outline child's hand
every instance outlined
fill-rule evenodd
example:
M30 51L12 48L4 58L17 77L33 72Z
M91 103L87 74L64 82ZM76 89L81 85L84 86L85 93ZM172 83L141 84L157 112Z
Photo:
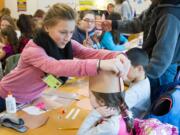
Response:
M89 36L88 31L86 31L86 38L83 42L83 45L87 47L92 47L93 46L93 42Z
M84 46L92 48L93 44L93 42L89 36L88 38L86 38L83 42L83 44Z
M127 75L131 66L131 64L129 60L125 55L121 54L119 55L115 58L119 59L120 63L121 61L122 67L120 74L121 77L126 78Z
M122 73L124 70L123 64L119 61L120 60L116 58L116 59L101 60L100 63L100 68L99 66L100 70L107 71L111 71L118 75Z
M113 108L110 108L106 106L103 106L101 107L96 108L96 112L97 111L104 117L108 117L113 115L118 111Z
M96 32L93 36L93 40L97 43L99 43L98 33Z
M103 22L102 20L101 26L103 31L111 31L112 29L112 21L110 20L104 20Z

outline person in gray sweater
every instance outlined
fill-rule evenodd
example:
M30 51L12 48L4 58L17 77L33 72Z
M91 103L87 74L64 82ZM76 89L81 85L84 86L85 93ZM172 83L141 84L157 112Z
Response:
M104 30L118 29L121 33L136 33L143 32L143 43L142 48L149 54L150 62L145 70L150 80L152 97L151 98L153 99L159 95L161 91L157 90L160 86L174 81L175 76L177 72L177 67L180 62L180 6L180 0L150 0L153 2L148 9L142 13L139 17L134 19L130 21L129 20L123 21L112 21L108 20L103 22L102 26Z

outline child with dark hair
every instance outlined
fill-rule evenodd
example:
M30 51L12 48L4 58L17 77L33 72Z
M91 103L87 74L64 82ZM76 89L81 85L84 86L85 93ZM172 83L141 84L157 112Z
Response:
M5 28L1 29L0 34L2 42L0 49L0 60L2 61L6 60L4 59L16 53L17 52L18 42L17 36L15 31L14 30L11 26L6 26Z
M0 28L1 29L6 28L4 27L9 26L13 27L14 31L16 28L16 26L12 17L7 15L5 15L1 17Z
M148 65L149 61L149 59L147 53L143 50L139 48L133 48L126 52L128 58L131 62L131 66L129 72L127 76L127 79L130 83L128 90L125 93L125 100L128 106L132 111L134 116L137 117L142 117L143 113L144 113L149 110L150 104L150 84L149 80L146 76L146 74L144 68Z
M28 42L33 36L35 27L35 22L34 24L33 17L31 15L21 14L20 16L19 14L19 19L17 21L17 25L20 31L21 31L21 35L19 39L19 47L18 52L21 53L23 49Z
M78 132L78 135L130 135L133 127L133 120L132 115L124 101L122 93L124 89L123 80L116 75L111 72L100 72L97 76L91 77L89 79L90 99L91 105L92 105L94 109L93 110L85 120L81 126Z
M77 25L73 33L72 39L76 40L77 41L85 46L89 47L93 47L95 43L95 41L93 41L93 36L95 33L96 28L95 25L95 12L87 10L83 11L80 11L78 16Z
M102 34L100 42L101 48L104 48L108 50L117 51L124 51L125 49L125 48L124 44L129 41L127 39L127 38L122 35L118 30L113 30L111 31L105 32ZM121 19L121 15L118 13L114 12L110 14L107 19L112 20L119 20Z
M137 118L133 119L132 117L132 113L128 110L128 107L124 101L122 93L124 89L123 86L123 81L116 75L111 72L103 71L101 71L97 76L91 77L89 78L90 98L91 105L93 106L93 109L84 121L80 128L78 132L78 135L148 135L152 134L152 135L156 134L159 135L163 133L165 134L163 135L178 135L178 131L177 127L171 125L166 123L166 124L160 122L159 120L155 119L150 119L142 120ZM135 98L133 96L133 94L131 98ZM136 53L136 48L135 51ZM133 49L132 52L134 51Z

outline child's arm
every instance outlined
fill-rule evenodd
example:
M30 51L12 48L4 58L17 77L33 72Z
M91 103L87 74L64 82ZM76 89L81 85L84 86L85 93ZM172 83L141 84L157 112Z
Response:
M137 84L133 84L125 93L125 101L130 109L132 109L136 104L144 102L150 99L150 86L148 78L146 78L146 79L136 83Z
M102 118L101 114L95 110L93 110L88 116L83 123L80 128L78 132L78 135L116 135L118 134L119 126L119 120L116 116L116 118L112 118L111 120L111 118L106 121L103 121L100 125L99 123L96 127L97 122Z
M85 47L76 41L73 40L71 41L73 49L73 53L74 57L76 57L82 59L109 59L114 58L121 53L117 52L113 52L106 50L97 50L90 48Z
M101 41L101 42L106 49L114 51L124 51L125 49L124 45L118 45L114 43L113 38L110 32L105 32Z

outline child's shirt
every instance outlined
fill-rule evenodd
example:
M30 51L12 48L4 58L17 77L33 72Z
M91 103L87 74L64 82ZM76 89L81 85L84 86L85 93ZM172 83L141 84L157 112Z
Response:
M148 78L146 77L147 78L136 83L131 83L128 90L125 93L125 101L129 108L133 113L134 117L141 117L143 114L144 113L149 110L150 104L150 83Z
M82 30L79 28L77 27L79 26L77 26L74 31L73 34L72 39L73 39L82 44L83 44L83 42L86 38L86 32ZM88 32L89 37L91 38L94 43L92 36L95 34L95 29L91 30L93 31Z
M113 36L112 36L111 32L105 32L103 35L103 36L100 42L101 48L104 48L108 50L117 51L124 51L126 49L124 45L123 44L129 41L122 35L119 36L120 42L120 44L115 44L113 40Z
M44 49L41 47L37 45L31 40L30 40L23 50L19 59L17 67L4 77L3 78L0 82L0 97L5 98L7 95L10 89L13 95L16 99L17 103L28 103L32 101L40 96L42 92L47 86L42 80L46 73L52 74L58 76L56 77L65 76L85 76L92 75L92 76L97 74L97 65L98 59L110 59L115 57L120 53L111 52L104 50L100 50L100 51L82 46L82 45L77 42L73 40L71 41L73 53L73 56L80 59L70 60L57 60L52 57L48 56Z
M125 123L121 116L121 115L118 114L110 117L110 118L103 120L101 114L95 110L93 110L87 117L84 121L80 128L78 132L78 135L129 135L129 133L127 133Z
M19 43L19 47L18 52L21 53L25 46L28 42L30 39L30 38L22 36L21 38L20 36Z

